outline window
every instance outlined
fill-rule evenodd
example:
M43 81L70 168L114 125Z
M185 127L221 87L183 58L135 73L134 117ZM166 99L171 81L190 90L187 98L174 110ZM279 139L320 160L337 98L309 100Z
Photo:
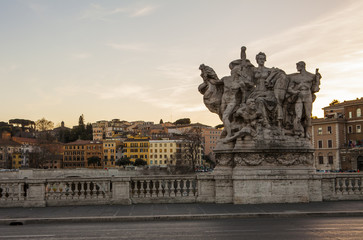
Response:
M322 135L322 127L319 127L318 130L318 135Z
M361 117L361 110L359 107L356 111L356 113L357 117Z
M319 140L318 143L318 148L323 148L323 144L322 140Z
M332 140L328 140L328 148L332 148Z
M331 134L332 133L332 129L331 126L328 126L327 129L328 134Z
M150 164L153 164L153 160L150 160Z
M357 125L356 127L356 131L357 133L361 133L361 125Z
M352 128L352 126L348 126L348 133L353 133Z
M329 164L333 164L333 157L334 156L330 155L328 157L328 162Z
M349 118L352 118L352 112L349 112Z

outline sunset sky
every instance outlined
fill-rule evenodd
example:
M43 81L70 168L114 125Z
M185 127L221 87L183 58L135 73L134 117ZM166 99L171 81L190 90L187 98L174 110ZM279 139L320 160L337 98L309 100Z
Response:
M213 126L221 123L218 116L208 111L197 88L202 81L198 68L201 63L212 66L220 78L229 74L228 63L239 58L241 46L247 46L247 57L255 65L255 55L261 51L267 54L266 67L278 67L288 73L296 73L296 61L306 61L308 71L314 72L317 67L322 75L321 88L313 107L313 115L323 117L322 107L327 106L333 99L350 100L362 97L363 63L363 0L274 0L247 1L241 0L157 0L149 1L105 0L99 1L75 0L0 0L0 62L1 100L0 122L15 118L23 118L35 121L43 117L58 125L63 120L68 127L78 124L78 117L83 113L86 122L95 122L99 120L110 120L116 118L129 121L141 120L158 122L161 118L165 122L187 117L193 122L199 122Z

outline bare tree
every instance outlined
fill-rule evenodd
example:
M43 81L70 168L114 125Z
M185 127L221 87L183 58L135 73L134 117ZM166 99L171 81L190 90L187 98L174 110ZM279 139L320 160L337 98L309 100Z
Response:
M55 124L51 121L46 120L44 117L41 119L36 121L36 127L38 130L39 131L45 131L53 129L54 125Z

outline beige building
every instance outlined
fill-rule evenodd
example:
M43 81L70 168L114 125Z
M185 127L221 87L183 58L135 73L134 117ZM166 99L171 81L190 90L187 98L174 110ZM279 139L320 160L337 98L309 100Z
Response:
M175 165L176 161L176 154L180 152L180 146L182 142L182 140L150 140L149 142L150 146L149 153L148 165L153 166L160 166Z
M222 132L222 130L213 128L202 128L202 137L204 148L204 154L207 155L211 154L216 146L217 142L219 139Z
M326 170L363 170L363 132L362 134L363 120L362 112L363 108L363 98L350 101L345 101L341 103L336 103L324 108L324 118L316 119L312 119L312 142L315 149L315 165L317 169Z

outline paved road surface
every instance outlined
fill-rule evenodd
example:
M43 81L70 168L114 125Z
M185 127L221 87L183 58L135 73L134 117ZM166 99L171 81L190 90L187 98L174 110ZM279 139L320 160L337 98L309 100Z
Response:
M235 219L203 220L180 221L118 222L59 224L35 224L12 226L0 225L0 240L5 239L38 239L42 240L59 239L72 239L76 240L87 239L95 239L99 240L110 239L153 239L157 240L166 239L206 239L210 240L217 239L229 240L234 239L330 239L363 239L363 217L308 217L298 218L257 218Z

